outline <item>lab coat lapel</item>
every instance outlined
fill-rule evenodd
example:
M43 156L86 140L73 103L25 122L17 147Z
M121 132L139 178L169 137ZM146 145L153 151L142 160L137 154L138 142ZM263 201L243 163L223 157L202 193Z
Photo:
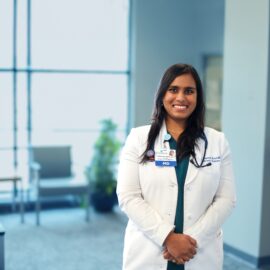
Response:
M167 133L167 130L165 121L164 120L158 136L155 142L155 144L154 149L157 150L163 148L164 148L164 138Z
M200 169L200 168L195 167L190 161L189 164L188 169L186 177L185 184L188 184L192 182L196 177ZM203 156L204 150L204 141L201 139L199 139L197 145L198 143L198 147L195 147L195 152L196 158L199 164L200 164L201 161ZM194 158L192 157L190 157L190 160Z
M162 148L164 148L164 138L167 133L167 130L165 121L164 120L158 136L155 142L154 149L156 151ZM167 171L168 177L173 183L177 184L177 178L175 170L175 167L163 167L163 169Z

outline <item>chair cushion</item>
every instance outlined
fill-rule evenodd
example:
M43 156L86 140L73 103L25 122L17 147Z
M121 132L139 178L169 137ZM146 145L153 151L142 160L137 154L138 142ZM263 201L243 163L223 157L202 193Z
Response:
M66 178L54 178L44 179L40 180L39 187L39 194L45 196L49 196L66 195L70 194L71 195L80 195L89 193L88 186L88 182L84 180L79 179L77 178L70 177Z

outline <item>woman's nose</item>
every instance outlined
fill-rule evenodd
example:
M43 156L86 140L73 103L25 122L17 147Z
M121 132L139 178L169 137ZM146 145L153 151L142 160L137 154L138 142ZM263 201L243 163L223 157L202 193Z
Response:
M177 100L181 101L185 100L185 96L183 91L179 91L176 97Z

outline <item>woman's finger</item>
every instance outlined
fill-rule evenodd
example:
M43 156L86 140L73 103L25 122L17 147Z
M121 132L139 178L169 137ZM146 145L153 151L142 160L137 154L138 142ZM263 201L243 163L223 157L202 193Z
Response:
M173 255L172 257L171 255L168 251L164 251L163 254L164 259L168 260L172 260L173 259Z
M176 264L180 264L179 265L181 264L185 264L185 262L182 258L178 258L176 262Z

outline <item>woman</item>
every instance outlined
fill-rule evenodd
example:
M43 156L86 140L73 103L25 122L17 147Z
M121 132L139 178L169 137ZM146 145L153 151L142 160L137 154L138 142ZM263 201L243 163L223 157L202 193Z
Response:
M213 129L204 127L204 116L205 110L202 85L197 72L194 67L184 64L177 64L168 68L162 77L155 101L152 125L132 129L127 139L121 155L118 177L117 193L120 207L127 215L129 219L125 236L123 260L123 270L134 270L181 269L190 270L222 270L223 258L223 241L221 227L235 205L235 195L233 175L229 146L224 134ZM172 150L176 151L175 159L168 153Z

